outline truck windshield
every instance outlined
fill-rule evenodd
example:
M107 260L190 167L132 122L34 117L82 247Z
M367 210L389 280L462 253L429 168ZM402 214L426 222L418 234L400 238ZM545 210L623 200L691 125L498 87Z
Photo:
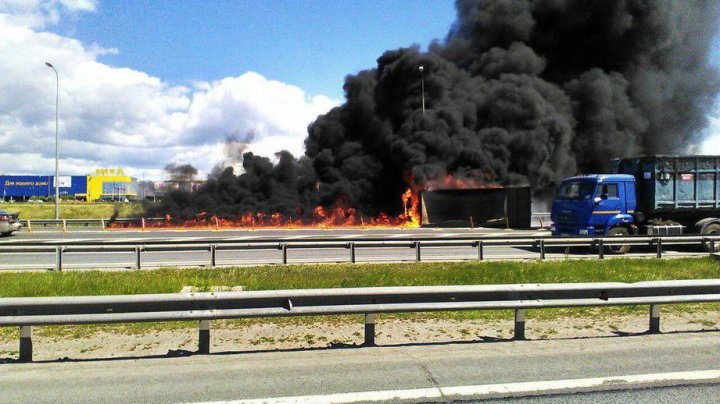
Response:
M595 188L595 183L591 182L583 181L575 181L563 183L561 187L558 195L558 199L589 199L593 195Z

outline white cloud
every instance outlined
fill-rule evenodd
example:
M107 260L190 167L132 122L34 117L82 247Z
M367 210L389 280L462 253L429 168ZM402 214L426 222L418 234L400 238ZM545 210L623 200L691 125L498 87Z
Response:
M96 10L98 0L3 0L0 4L0 13L4 14L18 24L29 27L36 28L40 28L58 23L62 15L66 15L72 17L76 17L82 12L92 12Z
M712 110L708 115L708 126L700 133L701 141L690 149L700 154L715 155L720 155L720 97L716 97Z
M705 138L701 145L701 154L720 155L720 117L714 117L710 119L710 126L708 130L708 134Z
M224 160L223 146L228 135L240 140L249 133L253 134L250 151L269 156L284 148L297 155L302 153L308 124L338 103L324 96L309 97L298 87L271 80L253 72L216 81L195 83L192 87L172 86L141 71L108 66L96 60L99 55L119 52L96 44L86 45L74 39L43 31L38 28L53 21L49 13L94 11L96 1L12 1L0 7L0 110L0 173L37 174L54 172L55 98L55 75L44 63L51 62L57 70L60 80L59 132L60 136L61 172L67 174L85 174L97 167L121 167L139 178L143 172L156 179L165 165L171 162L194 164L201 172L207 172L217 163Z

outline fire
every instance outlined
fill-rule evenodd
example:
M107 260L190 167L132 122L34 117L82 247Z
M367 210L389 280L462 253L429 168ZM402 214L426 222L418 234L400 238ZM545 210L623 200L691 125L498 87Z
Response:
M444 190L449 189L466 189L489 188L500 188L501 185L493 183L485 176L459 176L448 174L441 178L429 180L422 185L422 189L425 191Z
M420 227L419 202L418 193L416 193L409 188L403 193L402 197L404 212L401 216L409 225L407 227Z
M248 212L240 215L235 219L220 218L215 216L209 216L207 212L199 212L195 218L179 224L173 222L171 217L167 215L161 219L146 219L142 221L126 223L112 222L109 227L114 228L208 228L320 228L347 227L420 227L418 193L409 188L402 194L403 213L395 217L382 213L375 217L369 217L361 215L354 208L346 206L346 202L342 198L331 208L317 206L308 217L293 216L279 213L266 214L258 212Z

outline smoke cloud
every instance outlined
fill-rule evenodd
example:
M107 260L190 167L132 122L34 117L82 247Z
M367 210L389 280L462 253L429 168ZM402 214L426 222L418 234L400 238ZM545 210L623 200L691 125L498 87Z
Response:
M164 169L169 176L171 181L185 181L185 182L194 180L198 173L198 171L195 167L190 164L183 164L171 163L166 165Z
M449 175L490 183L530 185L536 197L552 194L560 179L573 174L608 170L611 158L634 155L682 152L707 124L705 117L719 88L718 73L708 63L708 53L719 11L718 3L699 0L656 1L644 0L487 0L457 0L457 20L444 40L434 42L425 53L416 46L387 51L377 59L377 66L347 77L344 86L346 101L309 125L305 156L298 159L285 152L277 155L278 163L249 153L242 156L243 173L237 175L231 167L215 175L192 197L182 196L182 204L170 197L159 209L164 213L186 215L208 210L222 218L248 212L282 212L303 216L317 205L330 206L341 200L367 215L401 212L400 196L409 186L420 190L427 183Z

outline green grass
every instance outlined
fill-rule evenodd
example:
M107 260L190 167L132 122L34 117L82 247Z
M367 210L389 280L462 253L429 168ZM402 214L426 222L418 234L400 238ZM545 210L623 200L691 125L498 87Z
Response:
M142 216L143 211L143 207L141 203L101 203L71 202L61 201L60 206L60 218L69 219L106 219L111 217L116 207L119 209L119 217L135 217ZM45 203L0 203L0 208L15 213L19 213L20 220L35 219L54 219L54 203L50 202Z
M0 297L98 295L156 293L177 293L184 286L194 286L204 289L214 286L242 286L247 290L393 286L460 285L518 283L603 282L631 282L654 280L720 278L720 261L710 258L688 258L668 260L644 259L580 260L520 262L411 263L403 264L343 264L243 267L211 269L202 268L190 269L168 268L146 271L109 272L105 271L69 272L0 273Z
M207 269L163 269L148 271L108 272L101 271L69 272L0 273L0 297L64 296L160 293L178 293L183 286L195 286L205 290L212 286L231 286L242 285L247 290L389 286L410 286L580 282L634 282L652 280L697 279L720 278L720 261L712 258L685 258L668 260L644 259L579 260L520 262L415 263L407 264L353 264L272 266ZM124 333L143 333L149 330L168 330L197 327L195 322L170 322L105 325L43 327L43 336L90 335L100 330ZM647 315L647 306L624 306L601 308L568 308L528 311L528 319L551 319L567 317L583 317L588 323L616 315ZM394 314L380 317L418 321L431 321L435 319L498 321L511 321L512 310L498 311L472 311ZM225 320L218 326L241 328L253 323L271 321L280 325L290 326L320 321L332 324L361 323L360 316L331 316L327 317L311 317ZM663 305L663 313L687 313L720 310L720 304ZM17 329L0 326L0 337L12 337Z

